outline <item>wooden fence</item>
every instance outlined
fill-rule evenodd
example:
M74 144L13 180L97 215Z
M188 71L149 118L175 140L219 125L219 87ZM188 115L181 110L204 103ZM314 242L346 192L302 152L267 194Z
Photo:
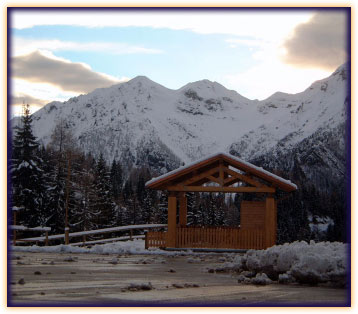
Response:
M239 249L265 249L264 234L263 230L255 229L245 229L226 227L177 227L176 232L176 247L181 248L216 248ZM166 247L166 233L162 232L148 232L147 235L148 247Z
M133 235L133 231L137 231L140 230L145 231L151 229L157 229L166 228L168 224L144 224L142 225L135 225L121 226L102 229L93 230L89 231L84 231L69 233L69 238L77 238L81 237L82 241L73 243L70 243L70 245L82 245L89 244L102 243L120 240L126 240L138 237ZM65 234L58 234L56 235L48 235L39 237L35 237L23 239L19 239L13 244L15 245L22 242L43 242L47 243L52 240L65 240ZM88 241L87 236L98 235L109 233L115 233L117 232L130 232L130 236L128 237L117 238L96 240L97 241Z
M153 231L149 231L151 232L147 232L145 238L145 248L147 249L150 247L155 247L162 248L166 247L166 240L167 232Z
M16 242L18 241L26 242L26 239L17 239L17 232L29 232L27 231L34 232L45 232L45 236L43 238L43 242L44 240L46 247L48 244L48 232L52 230L51 229L50 227L38 227L30 228L20 225L10 225L10 229L13 230L13 239L12 241L14 246L16 246Z

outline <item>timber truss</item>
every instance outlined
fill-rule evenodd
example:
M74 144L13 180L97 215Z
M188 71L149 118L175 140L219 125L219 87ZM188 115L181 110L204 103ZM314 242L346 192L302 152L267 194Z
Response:
M276 193L276 188L280 188L288 192L297 189L290 182L253 165L249 163L229 155L221 153L203 161L198 162L153 180L147 183L147 187L152 189L165 190L172 192L212 192L235 193Z

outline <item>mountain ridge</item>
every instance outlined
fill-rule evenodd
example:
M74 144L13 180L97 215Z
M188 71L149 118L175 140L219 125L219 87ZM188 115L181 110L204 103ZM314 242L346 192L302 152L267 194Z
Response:
M347 105L347 90L348 64L343 64L328 77L313 83L304 91L294 94L278 92L263 100L251 100L232 90L228 89L219 83L205 80L189 83L176 90L169 89L143 76L138 76L128 82L116 84L108 88L97 89L88 94L74 97L64 102L52 102L33 114L33 132L44 146L51 141L51 134L57 122L62 119L72 131L82 150L97 156L102 153L109 164L114 158L123 163L126 167L147 165L159 174L164 173L177 167L181 164L190 162L210 154L221 151L229 152L248 160L256 159L275 150L279 144L281 150L290 150L320 129L333 129L345 122L345 109Z

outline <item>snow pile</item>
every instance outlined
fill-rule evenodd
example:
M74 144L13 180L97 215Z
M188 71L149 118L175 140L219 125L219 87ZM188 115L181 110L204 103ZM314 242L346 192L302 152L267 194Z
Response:
M159 249L155 249L145 250L145 241L140 239L135 239L132 241L119 241L117 242L99 245L95 245L91 247L80 247L68 245L44 246L12 246L12 251L19 252L37 252L60 253L82 253L105 254L139 254L151 255L149 254L158 255L175 255L179 253L175 252L171 252L165 251Z
M267 275L269 279L277 281L281 283L288 283L293 282L313 284L324 283L329 283L335 286L345 286L347 282L347 257L348 249L347 244L336 242L322 242L316 243L312 241L308 243L304 241L298 241L288 244L274 246L265 250L249 250L245 255L236 257L233 261L233 268L247 271L240 273L243 275L248 271L257 273L256 277L250 280L251 283L261 284L265 284L269 283L265 276ZM246 275L245 278L239 278L239 282L248 282Z

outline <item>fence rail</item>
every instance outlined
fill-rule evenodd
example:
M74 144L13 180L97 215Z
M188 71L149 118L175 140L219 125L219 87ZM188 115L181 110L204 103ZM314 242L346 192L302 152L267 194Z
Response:
M51 229L50 227L42 227L40 226L31 228L21 225L9 225L10 229L13 230L13 245L16 246L16 243L21 241L26 242L26 240L24 239L17 239L17 232L19 231L28 232L26 231L35 232L41 231L39 232L45 232L45 236L43 242L44 240L46 247L48 244L48 232L52 230Z

